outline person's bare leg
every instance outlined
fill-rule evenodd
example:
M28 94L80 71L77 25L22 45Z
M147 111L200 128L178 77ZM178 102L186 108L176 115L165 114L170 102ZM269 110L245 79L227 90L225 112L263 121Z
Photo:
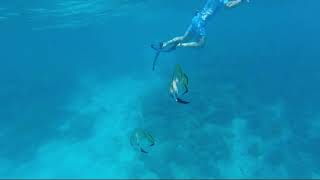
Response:
M232 0L228 1L225 5L230 8L231 7L233 7L244 1L245 0ZM249 2L249 0L246 0L246 2Z
M199 41L190 42L182 43L178 44L178 47L188 47L195 48L202 47L204 45L205 41L205 37L204 36L200 38Z
M185 37L183 36L179 36L177 37L176 37L168 41L163 43L163 47L165 47L171 44L177 43L178 42L179 43L183 41Z
M177 43L179 43L183 42L190 33L191 32L191 28L193 27L189 26L187 30L183 36L179 36L175 37L172 39L166 42L163 42L163 47L165 47L171 44L179 42Z

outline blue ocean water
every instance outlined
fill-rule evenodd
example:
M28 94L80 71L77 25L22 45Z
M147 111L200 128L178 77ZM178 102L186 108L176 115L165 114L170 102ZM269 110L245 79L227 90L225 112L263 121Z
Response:
M206 45L199 49L179 49L171 53L160 54L156 71L151 71L154 52L150 47L151 43L166 40L184 33L196 11L204 4L206 0L91 0L64 0L38 1L1 0L0 5L0 154L0 178L320 178L320 84L320 47L319 0L304 1L292 0L252 0L237 7L220 11L208 24ZM188 105L177 104L167 94L175 64L180 64L189 78ZM148 129L157 142L147 154L135 151L129 144L130 133L136 128Z

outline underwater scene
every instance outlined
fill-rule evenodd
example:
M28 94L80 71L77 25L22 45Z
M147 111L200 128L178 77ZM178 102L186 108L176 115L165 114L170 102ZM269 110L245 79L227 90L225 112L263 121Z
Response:
M320 1L314 0L119 0L1 0L0 7L0 178L96 178L155 179L172 178L176 179L211 178L320 178L320 34L319 12Z

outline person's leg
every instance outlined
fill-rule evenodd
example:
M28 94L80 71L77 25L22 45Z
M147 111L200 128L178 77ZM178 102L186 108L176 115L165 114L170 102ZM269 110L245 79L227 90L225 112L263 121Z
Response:
M204 45L205 41L205 37L204 36L202 37L197 41L182 43L180 43L178 47L188 47L195 48L202 47Z
M183 41L185 37L186 36L177 36L179 37L174 37L174 38L166 42L163 42L163 47L167 47L166 46L179 42L178 43Z
M163 47L165 47L172 44L179 43L185 40L189 35L191 33L192 25L190 25L187 30L183 36L179 36L175 37L172 39L166 42L163 42Z
M198 34L196 39L198 40L194 41L182 43L180 43L179 42L178 47L190 47L195 48L202 47L204 45L205 41L206 34L205 29L203 26L201 28L200 26L198 30L197 28L197 32Z

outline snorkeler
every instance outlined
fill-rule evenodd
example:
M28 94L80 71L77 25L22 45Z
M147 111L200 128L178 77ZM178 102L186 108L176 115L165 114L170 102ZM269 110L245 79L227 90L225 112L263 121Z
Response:
M209 19L223 6L230 7L228 8L233 7L245 0L207 0L206 4L205 5L202 9L202 10L197 12L195 16L193 17L192 22L183 36L179 36L172 39L166 42L160 43L159 46L161 49L169 46L182 47L199 47L203 45L204 44L206 35L205 28ZM194 39L194 41L188 42L183 42L188 39ZM249 0L245 1L249 2Z
M183 36L174 37L174 38L166 42L161 42L157 44L152 44L151 47L152 48L156 51L156 55L154 59L153 66L153 71L155 68L155 64L160 52L170 52L174 50L178 47L191 47L195 48L200 47L204 45L206 35L205 28L210 17L212 17L220 8L224 6L229 7L233 7L237 5L243 1L245 1L249 2L249 0L207 0L207 1L204 7L199 12L198 10L196 14L192 19L191 25L189 26L187 30ZM188 42L184 42L188 40L192 40Z

